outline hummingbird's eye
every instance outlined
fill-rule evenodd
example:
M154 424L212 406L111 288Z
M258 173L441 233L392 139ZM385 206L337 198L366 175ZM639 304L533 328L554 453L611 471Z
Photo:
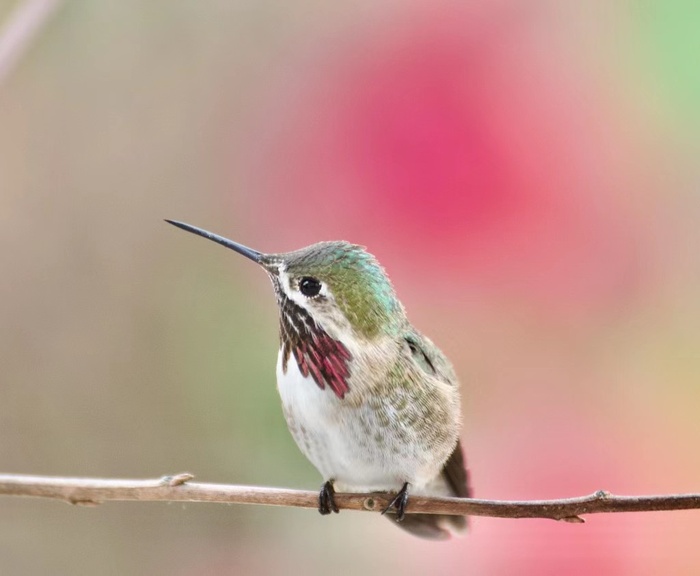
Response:
M306 276L308 277L302 277L299 283L299 289L304 296L311 297L317 296L320 292L322 285L320 281L316 278Z

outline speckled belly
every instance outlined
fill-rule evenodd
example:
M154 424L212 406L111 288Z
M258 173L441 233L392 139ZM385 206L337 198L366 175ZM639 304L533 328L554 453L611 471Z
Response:
M302 376L295 362L288 362L286 374L281 372L281 363L278 359L277 374L279 391L288 427L301 451L319 471L325 480L334 479L339 490L355 491L396 490L407 481L418 487L427 483L439 473L442 462L441 456L435 454L414 437L413 429L397 425L397 420L389 417L386 407L381 411L368 404L354 405L338 398L329 389L323 390L310 378Z

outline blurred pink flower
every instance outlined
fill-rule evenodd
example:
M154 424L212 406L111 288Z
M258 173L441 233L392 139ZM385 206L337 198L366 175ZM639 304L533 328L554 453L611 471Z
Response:
M634 293L638 279L636 231L630 218L618 208L606 170L606 145L598 128L608 113L599 95L593 94L584 70L571 71L571 63L581 57L573 52L565 57L542 50L539 28L526 18L501 18L497 13L471 24L464 14L425 9L356 39L342 38L319 60L293 60L291 88L265 104L275 110L263 132L270 135L251 164L257 180L252 186L265 191L257 218L298 244L341 236L370 246L373 252L411 254L405 265L490 290L529 296L534 303L575 319L619 305ZM579 116L570 114L573 103Z

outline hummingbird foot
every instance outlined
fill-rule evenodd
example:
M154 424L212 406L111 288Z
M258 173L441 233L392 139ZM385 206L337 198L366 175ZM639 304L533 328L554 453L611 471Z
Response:
M407 505L409 496L408 489L408 482L405 482L401 489L382 512L382 516L393 508L396 510L396 521L399 522L403 521L405 516L405 509Z
M326 515L339 512L339 508L335 502L335 490L333 484L334 481L332 479L325 482L322 486L319 495L319 505L318 509L321 515Z

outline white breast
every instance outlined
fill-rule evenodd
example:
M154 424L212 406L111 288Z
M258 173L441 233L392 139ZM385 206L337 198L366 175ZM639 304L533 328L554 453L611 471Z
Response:
M366 449L366 443L358 439L357 415L352 413L363 408L351 408L328 388L321 390L311 377L303 377L293 357L288 360L286 374L282 370L282 357L280 352L277 364L277 384L288 426L301 451L319 471L325 480L334 479L339 490L356 491L397 490L405 480L401 478L402 472L387 466L388 462L379 455L370 453Z
M288 358L286 374L282 372L282 353L277 357L277 384L289 430L300 449L326 480L334 480L338 491L363 492L397 490L406 482L411 482L415 493L420 493L438 475L442 462L435 460L432 451L411 440L410 436L390 434L378 421L376 412L368 405L358 405L339 398L328 388L321 390L313 379L302 375L293 357Z

